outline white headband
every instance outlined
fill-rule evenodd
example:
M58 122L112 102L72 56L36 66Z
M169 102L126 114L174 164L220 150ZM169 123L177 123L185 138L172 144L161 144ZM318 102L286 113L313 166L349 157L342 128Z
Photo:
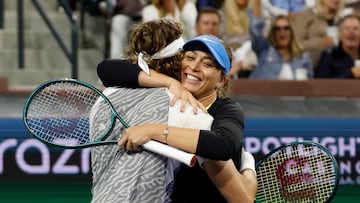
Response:
M150 59L159 59L166 58L174 56L183 46L185 42L184 41L182 37L180 37L169 44L161 50L150 57ZM143 53L141 51L138 55L138 64L141 69L147 74L149 75L150 74L149 67L146 61L145 62L145 57Z

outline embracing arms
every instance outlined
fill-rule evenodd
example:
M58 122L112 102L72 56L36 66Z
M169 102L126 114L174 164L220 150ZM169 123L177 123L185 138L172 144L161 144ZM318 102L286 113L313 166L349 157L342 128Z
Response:
M194 113L197 113L198 107L206 112L205 106L198 101L184 88L180 82L170 77L150 69L150 76L141 70L139 66L130 62L130 61L114 59L106 59L98 64L97 69L97 73L99 78L102 82L105 87L115 86L130 87L166 87L175 95L170 102L171 107L180 98L182 103L180 110L183 112L188 101L191 105Z

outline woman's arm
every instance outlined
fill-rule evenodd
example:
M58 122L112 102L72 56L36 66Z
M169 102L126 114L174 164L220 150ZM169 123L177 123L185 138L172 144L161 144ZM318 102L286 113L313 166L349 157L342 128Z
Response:
M199 135L199 129L182 128L173 126L168 126L164 124L154 123L132 126L124 130L121 138L118 143L119 149L125 149L129 151L140 150L140 145L144 144L150 140L156 140L170 145L178 148L184 151L195 154L197 146ZM169 133L164 133L166 129Z
M155 140L194 154L210 159L217 160L226 160L230 159L236 148L238 142L232 141L235 139L226 139L230 136L223 136L216 132L196 129L168 126L164 124L154 123L132 126L124 130L121 138L118 143L119 149L125 149L129 151L140 150L140 146L150 140ZM166 129L169 133L164 133ZM207 137L202 139L199 137Z
M138 65L133 63L129 61L116 59L108 59L99 63L97 67L97 73L100 79L106 87L112 86L139 87L164 87L173 88L176 93L176 88L180 89L184 89L180 83L173 78L157 72L153 70L150 70L150 74L148 76L145 72L141 71L141 69Z
M163 74L157 72L151 69L149 75L142 71L139 74L139 85L145 87L167 87L174 95L175 96L171 99L170 104L172 106L174 105L176 101L180 99L182 104L181 105L180 110L182 113L185 109L186 105L187 102L191 104L193 111L196 115L199 107L203 112L207 112L206 108L205 107L202 103L195 99L195 97L186 89L183 86L180 82L173 78Z
M210 131L203 130L200 132L199 141L197 148L196 154L203 157L208 158L215 160L226 160L230 157L234 158L235 155L241 153L243 135L244 125L244 111L241 105L232 101L231 99L217 99L208 110L210 115L214 116L214 120ZM235 163L239 169L240 160Z
M118 143L119 149L134 150L139 150L139 146L145 143L151 139L166 143L180 149L209 159L218 160L238 159L236 163L238 168L240 168L240 157L235 157L236 154L241 153L242 139L242 134L244 126L243 119L243 114L238 104L234 104L229 102L224 101L222 102L216 102L212 105L218 105L217 109L212 126L211 131L188 128L183 128L156 123L150 123L136 126L132 126L124 130L121 138ZM168 128L168 133L164 136L164 130Z
M265 37L264 35L265 19L262 15L261 8L261 4L260 0L255 0L253 5L252 10L249 11L249 31L251 38L252 45L252 49L258 54L267 49L270 45L268 41Z
M99 63L97 67L97 73L99 78L102 82L105 87L117 86L130 87L139 87L138 82L138 76L141 71L140 67L139 67L135 64L131 63L130 61L114 59L106 59Z
M180 82L166 75L157 72L151 69L149 75L142 71L140 67L136 64L131 63L130 61L114 59L108 59L99 63L97 67L97 72L98 76L102 82L105 87L117 86L128 87L166 87L175 95L170 102L170 105L174 105L179 98L182 102L180 110L182 112L184 111L187 102L191 104L194 113L196 114L199 107L202 111L206 112L206 109L203 104L196 100L190 92L184 88Z
M236 203L253 203L254 201L257 190L257 181L255 171L255 161L253 157L250 153L243 151L242 158L242 164L247 166L241 169L240 168L241 172L237 171L232 160L224 161L214 161L212 160L204 162L203 166L207 173L210 178L224 197L229 203L235 202Z
M260 17L262 16L262 12L261 8L262 10L261 0L255 0L253 3L252 12L253 16Z
M275 16L282 15L288 15L289 12L285 9L280 8L272 5L272 3L268 0L262 0L262 2L261 2L263 5L264 10L268 12L270 18L274 18Z

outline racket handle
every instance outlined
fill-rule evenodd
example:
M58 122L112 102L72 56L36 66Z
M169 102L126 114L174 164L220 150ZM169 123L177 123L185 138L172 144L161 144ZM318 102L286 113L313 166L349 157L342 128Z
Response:
M195 155L181 150L171 146L155 141L151 140L146 143L142 145L143 148L150 151L163 155L181 162L185 164L190 167L192 167L195 165L196 161L196 157Z

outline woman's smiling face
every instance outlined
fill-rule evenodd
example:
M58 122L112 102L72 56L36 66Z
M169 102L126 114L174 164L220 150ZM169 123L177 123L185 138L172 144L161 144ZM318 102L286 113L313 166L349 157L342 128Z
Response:
M214 93L216 94L216 88L222 80L222 70L218 68L218 66L215 60L210 53L204 51L196 50L186 51L183 58L182 63L182 82L183 86L187 89L198 99L208 96Z

